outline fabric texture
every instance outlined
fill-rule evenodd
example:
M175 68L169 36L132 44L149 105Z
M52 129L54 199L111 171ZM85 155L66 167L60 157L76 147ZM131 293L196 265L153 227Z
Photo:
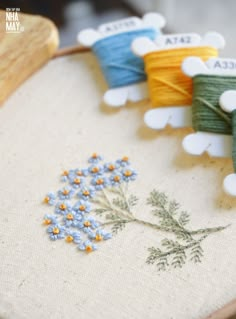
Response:
M235 255L236 241L236 200L223 195L222 180L232 169L232 159L214 159L204 156L197 158L184 154L180 143L189 130L167 130L157 133L146 128L143 123L143 114L151 107L147 101L129 105L119 110L109 109L101 103L103 93L107 88L95 58L91 53L54 59L18 89L0 110L0 164L1 170L0 189L1 193L0 222L0 318L7 319L82 318L113 319L150 319L154 318L171 319L199 319L209 314L234 298L236 294L236 259ZM149 265L145 262L148 255L147 249L151 246L158 247L165 235L153 229L147 229L139 224L126 225L125 229L103 244L99 250L90 254L85 254L61 241L51 242L41 224L45 214L50 213L50 208L42 204L42 200L48 191L60 189L59 174L64 170L83 165L93 152L98 152L111 161L125 155L129 156L138 174L137 180L132 183L131 190L140 200L135 212L137 217L151 221L155 220L145 200L154 188L167 194L169 198L177 200L190 215L190 229L230 225L226 230L210 235L203 243L204 255L200 264L188 262L180 269L171 268L166 271L158 272L155 265Z

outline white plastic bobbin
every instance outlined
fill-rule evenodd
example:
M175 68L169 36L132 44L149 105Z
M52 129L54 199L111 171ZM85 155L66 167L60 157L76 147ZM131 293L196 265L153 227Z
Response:
M234 112L232 111L236 110L236 91L234 90L228 90L223 93L220 98L220 104L223 110L229 113ZM223 185L224 189L224 190L226 193L232 196L236 196L236 174L234 173L229 175L224 179Z
M196 132L185 137L182 143L184 150L188 153L194 155L201 155L205 152L214 157L232 157L232 136L230 135L202 132ZM199 57L190 57L185 59L182 65L182 69L184 73L190 77L193 77L200 74L226 76L236 76L236 59L220 58L210 58L205 64Z
M144 15L142 19L137 17L133 17L120 20L109 23L104 24L99 26L97 30L93 29L86 29L80 32L77 37L78 42L82 45L86 47L92 47L98 40L103 39L115 34L120 34L129 31L145 29L152 27L158 31L164 27L166 22L163 16L157 13L149 13ZM148 92L146 82L142 82L140 83L136 83L118 88L110 89L105 93L103 99L106 104L112 107L120 107L125 105L128 100L134 102L144 99L148 97Z
M172 49L205 46L211 46L217 49L223 48L225 44L224 38L218 33L214 32L210 32L201 38L199 34L191 33L175 34L159 36L155 41L153 41L146 37L141 37L133 41L132 45L132 49L135 54L142 57L149 53L168 49ZM167 107L160 107L150 110L145 113L144 120L145 124L149 127L153 129L160 130L165 128L168 124L175 128L188 127L192 125L191 118L191 108L188 106L173 106Z

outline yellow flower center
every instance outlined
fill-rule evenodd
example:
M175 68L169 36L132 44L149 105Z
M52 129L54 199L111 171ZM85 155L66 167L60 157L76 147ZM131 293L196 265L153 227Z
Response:
M83 195L88 196L90 195L90 192L88 190L84 190L86 191L83 191Z
M99 172L99 168L97 167L93 167L92 169L92 173L98 173Z
M70 214L67 214L66 218L69 220L73 220L74 218L73 214L69 213Z
M125 155L122 159L122 161L127 162L128 162L129 158L126 156Z
M98 241L101 241L103 239L101 235L97 234L95 238L97 242Z
M65 239L67 243L69 243L73 242L73 237L70 235L66 236L66 239Z
M58 229L57 227L53 228L53 232L52 230L53 234L55 234L55 235L60 233L60 232L59 228Z
M44 198L44 203L49 203L50 198L47 196Z
M69 194L69 190L64 189L62 193L64 194L62 195L68 195Z
M85 249L87 253L88 251L88 253L91 252L92 252L93 248L92 250L92 246L88 245L87 245Z
M98 157L97 153L93 153L92 156L93 159L96 159Z
M81 182L82 181L78 178L75 178L74 181L75 184L80 184Z
M116 168L115 167L113 164L110 164L108 167L109 170L112 171Z
M83 175L82 171L77 171L77 173L75 173L79 176L83 176Z
M132 171L128 170L127 169L124 173L125 176L128 177L132 175Z
M92 226L91 225L90 221L85 221L84 224L85 228L86 227Z
M86 207L84 205L80 205L79 210L81 211L85 211Z
M69 173L66 169L64 172L63 170L62 176L68 176L69 174Z
M64 204L60 204L59 208L62 210L64 210L68 207Z
M116 177L115 175L113 179L115 182L119 182L120 180L120 176L116 175Z
M97 179L96 183L97 185L101 185L104 184L104 180L102 179Z
M51 224L51 220L49 219L44 219L43 224L46 225L50 225Z

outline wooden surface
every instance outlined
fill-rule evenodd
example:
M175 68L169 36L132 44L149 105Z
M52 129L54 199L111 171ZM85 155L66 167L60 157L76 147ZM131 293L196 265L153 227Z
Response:
M57 29L53 23L49 20L40 16L36 16L19 13L19 19L21 24L24 28L24 31L19 33L6 33L5 11L0 11L0 103L1 105L14 90L32 74L50 59L54 54L58 46L59 40Z

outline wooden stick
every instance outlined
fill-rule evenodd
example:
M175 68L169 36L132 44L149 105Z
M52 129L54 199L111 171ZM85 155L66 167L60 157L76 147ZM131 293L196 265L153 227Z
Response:
M76 46L67 47L60 49L55 53L53 58L56 58L68 55L79 53L89 52L90 50L90 48L84 47L80 45L74 45Z
M204 319L229 319L234 315L236 315L236 299L226 305L222 308L216 311Z

